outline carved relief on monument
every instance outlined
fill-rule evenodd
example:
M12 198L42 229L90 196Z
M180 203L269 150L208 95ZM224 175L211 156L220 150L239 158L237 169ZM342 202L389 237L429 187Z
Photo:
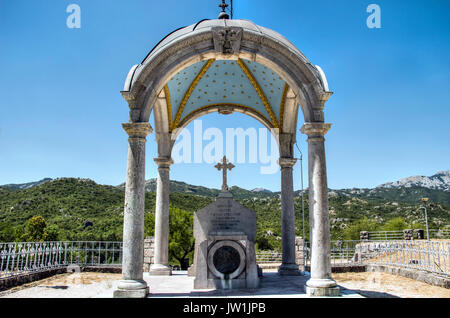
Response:
M228 27L224 28L220 27L214 27L212 29L214 45L215 51L221 55L225 55L238 54L240 51L243 29L239 27Z

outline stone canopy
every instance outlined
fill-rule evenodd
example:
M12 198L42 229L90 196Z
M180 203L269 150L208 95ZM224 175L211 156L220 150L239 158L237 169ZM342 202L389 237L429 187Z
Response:
M132 67L129 72L122 93L130 105L130 121L142 122L148 121L151 111L155 111L155 127L157 131L171 133L186 126L189 122L209 112L230 113L235 111L245 113L253 117L270 129L278 129L280 133L291 133L295 132L298 107L301 107L306 122L323 121L323 105L331 95L325 75L319 66L314 65L290 42L280 34L246 20L204 20L190 26L176 30L164 38L159 44L155 46L141 63Z
M331 95L325 75L320 67L311 63L292 43L276 32L245 20L203 20L190 26L176 30L167 36L154 47L141 63L133 66L127 76L122 94L129 106L129 120L123 127L129 136L127 174L125 194L122 278L115 293L116 297L146 297L149 288L143 279L143 258L145 191L145 170L146 136L153 132L148 119L153 112L158 155L154 160L158 167L155 216L155 258L150 270L150 275L171 275L168 253L169 245L169 206L171 154L176 138L191 121L211 112L218 112L223 115L239 112L253 117L269 129L277 141L279 147L281 176L282 263L278 270L279 275L299 275L299 268L295 258L295 221L293 175L293 168L297 160L293 151L298 131L297 119L300 109L305 122L300 131L308 136L308 160L311 251L311 278L307 283L307 292L311 295L334 295L340 292L331 276L329 213L328 208L328 191L325 154L325 135L332 125L325 122L324 107Z

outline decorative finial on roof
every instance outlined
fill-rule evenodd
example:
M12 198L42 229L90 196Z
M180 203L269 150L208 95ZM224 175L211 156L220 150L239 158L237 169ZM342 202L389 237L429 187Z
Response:
M222 3L218 5L220 6L219 7L223 10L222 11L219 15L218 19L228 19L230 18L228 14L227 12L226 14L226 9L229 5L224 1L226 0L222 0Z

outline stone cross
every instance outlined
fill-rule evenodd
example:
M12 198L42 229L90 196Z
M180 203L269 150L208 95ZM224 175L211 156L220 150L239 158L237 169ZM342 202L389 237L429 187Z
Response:
M226 156L224 156L221 163L219 163L214 167L216 168L220 171L221 169L223 172L223 177L222 192L228 192L227 179L227 169L231 171L235 166L232 163L228 162Z

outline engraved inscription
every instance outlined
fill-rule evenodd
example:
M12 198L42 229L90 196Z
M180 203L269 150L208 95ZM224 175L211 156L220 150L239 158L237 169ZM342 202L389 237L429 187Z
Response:
M241 218L241 213L238 211L231 211L231 205L218 205L218 212L211 212L211 222L213 231L231 231L238 230Z

